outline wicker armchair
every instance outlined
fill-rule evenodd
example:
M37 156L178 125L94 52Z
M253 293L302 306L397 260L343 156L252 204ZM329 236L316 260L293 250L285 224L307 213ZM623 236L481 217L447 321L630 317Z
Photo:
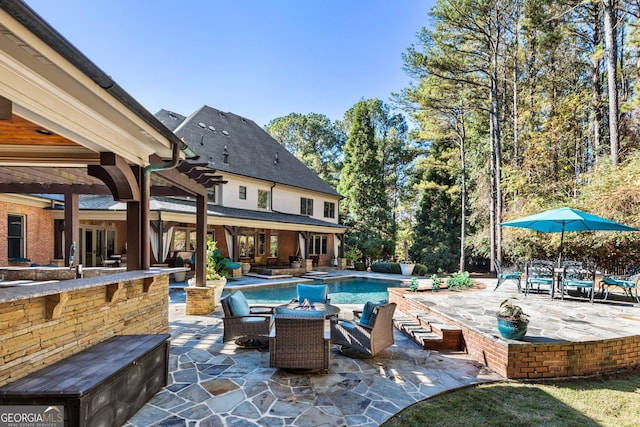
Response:
M373 357L381 351L394 344L393 315L396 307L396 303L388 303L375 307L368 324L364 324L359 322L345 320L331 319L331 340L332 344L341 345L344 349L349 349L354 351L343 351L344 354L360 357Z
M264 342L265 346L273 325L273 308L266 306L250 306L241 291L236 291L222 298L221 303L224 312L223 323L223 342L232 340L236 340L236 344L243 346L255 346L258 342Z
M307 313L303 315L275 315L275 328L269 339L270 367L289 369L320 369L328 373L330 358L330 333L325 328L325 317L323 312Z

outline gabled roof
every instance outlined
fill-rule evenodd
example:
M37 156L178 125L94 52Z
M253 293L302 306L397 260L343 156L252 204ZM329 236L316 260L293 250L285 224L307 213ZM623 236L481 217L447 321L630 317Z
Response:
M200 156L199 162L208 162L210 168L220 171L318 192L338 196L338 192L288 151L255 122L232 113L226 113L208 106L204 106L187 117L163 109L155 116L170 129ZM225 164L225 148L227 156Z

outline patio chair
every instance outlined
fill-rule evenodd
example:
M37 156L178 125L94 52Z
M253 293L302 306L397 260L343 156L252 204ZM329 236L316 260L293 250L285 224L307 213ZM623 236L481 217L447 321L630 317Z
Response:
M273 324L273 308L266 306L249 306L248 302L241 291L235 291L226 296L221 299L221 304L224 312L223 323L223 343L234 339L237 346L246 347L259 347L266 346Z
M561 285L561 299L564 299L565 290L569 287L573 287L577 289L582 293L583 291L588 293L591 303L594 303L595 285L595 276L596 272L595 266L588 268L589 267L568 266L563 269Z
M331 301L328 297L328 286L324 284L320 285L306 284L297 284L297 296L290 302L302 302L306 299L311 303L317 302L322 303L328 303Z
M368 324L363 322L364 312L359 321L353 321L342 319L331 319L331 340L332 344L341 345L341 352L347 356L356 357L372 357L388 347L394 344L393 315L396 307L396 303L387 303L374 307Z
M552 261L540 260L532 260L527 264L526 271L525 293L525 297L527 296L533 286L537 286L537 291L539 294L541 285L549 287L550 293L553 298L554 276L554 264Z
M498 280L498 281L493 291L497 290L500 285L507 280L511 280L517 283L518 292L521 292L521 281L522 271L503 271L500 262L497 260L495 260L494 263Z
M269 338L270 367L286 369L322 370L328 373L330 361L330 333L325 327L325 317L323 312L309 312L299 315L285 315L275 314L275 327Z
M638 286L638 282L640 279L640 264L634 264L626 270L625 275L617 276L605 275L600 282L600 289L603 294L603 300L607 300L609 294L609 290L612 285L621 289L622 289L625 295L630 297L640 303L637 290Z

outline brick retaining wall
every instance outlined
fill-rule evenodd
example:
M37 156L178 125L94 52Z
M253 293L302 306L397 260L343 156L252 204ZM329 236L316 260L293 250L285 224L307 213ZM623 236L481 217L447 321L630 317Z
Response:
M534 379L577 376L582 376L614 371L626 368L640 366L640 339L639 335L603 340L579 342L550 342L546 343L512 342L499 338L496 325L496 336L471 329L466 325L454 321L445 315L431 310L426 306L411 299L406 289L395 288L389 290L389 300L396 303L398 311L406 313L416 310L428 312L434 316L456 324L462 329L465 349L469 356L503 376L512 379Z
M84 279L66 282L59 292L50 293L34 290L34 297L3 298L0 306L0 386L20 378L39 369L116 335L169 333L168 312L168 289L169 273L145 276L121 274L95 279ZM102 283L91 284L91 280L98 280ZM37 285L39 289L47 289L45 285ZM75 289L73 283L79 284Z

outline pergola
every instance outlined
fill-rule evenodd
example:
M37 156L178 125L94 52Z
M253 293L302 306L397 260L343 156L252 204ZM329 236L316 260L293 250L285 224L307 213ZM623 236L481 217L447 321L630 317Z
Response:
M207 203L207 188L221 183L220 178L204 165L189 164L184 159L193 157L193 152L157 119L26 5L18 0L8 0L0 3L0 193L51 193L64 194L65 205L64 224L64 247L68 250L79 237L78 194L111 194L114 199L127 203L127 270L146 270L150 268L149 229L149 195L169 195L194 197L197 202L197 222L196 274L200 285L204 283Z

